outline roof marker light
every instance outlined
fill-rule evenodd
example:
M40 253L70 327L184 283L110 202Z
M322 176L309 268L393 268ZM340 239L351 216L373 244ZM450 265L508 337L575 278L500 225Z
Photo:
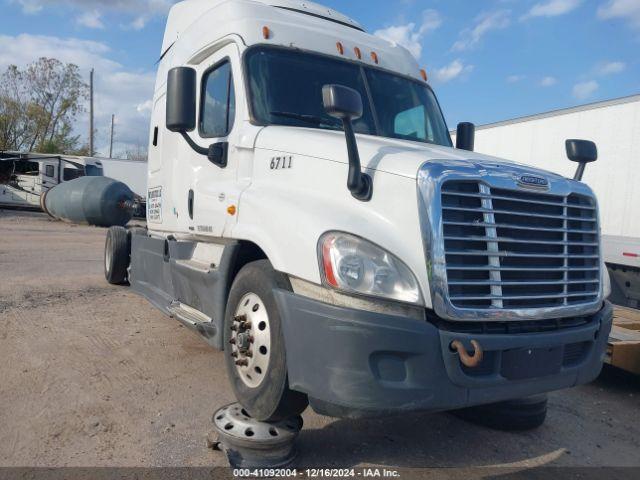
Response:
M271 36L271 32L269 28L270 27L264 26L262 30L263 35L264 39L269 39Z
M371 57L373 61L377 64L379 63L379 58L376 52L371 52Z
M341 42L337 42L336 46L339 53L342 55L344 54L344 47L342 43Z
M420 72L421 76L426 83L428 80L428 78L427 73L425 69L421 69Z
M354 50L355 54L358 59L362 59L362 53L359 47L355 47Z

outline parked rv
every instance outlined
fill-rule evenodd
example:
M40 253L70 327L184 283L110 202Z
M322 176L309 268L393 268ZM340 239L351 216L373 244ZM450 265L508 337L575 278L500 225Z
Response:
M0 155L0 207L28 208L39 209L41 195L58 184L70 181L83 176L99 176L103 174L102 165L99 160L86 157L26 153L2 151Z
M584 181L595 191L599 202L602 232L602 252L612 279L612 301L617 304L640 309L640 217L640 174L637 167L637 160L640 156L640 95L625 97L479 126L476 137L476 150L482 153L510 158L523 164L545 169L564 175L571 175L570 165L565 160L565 139L578 138L587 138L596 142L600 160L585 171Z
M546 392L589 382L599 374L612 319L607 273L602 263L596 195L584 182L470 151L473 130L463 123L455 149L434 92L413 56L402 47L366 33L357 22L325 6L294 0L185 0L171 9L160 55L150 131L147 201L148 230L113 227L107 233L104 258L106 279L113 284L127 283L161 310L204 336L212 346L223 350L229 377L238 400L255 420L270 421L297 414L310 404L317 413L341 417L375 416L419 410L471 409L484 421L516 429L540 426L546 415ZM574 159L581 163L594 160L586 144L576 141Z

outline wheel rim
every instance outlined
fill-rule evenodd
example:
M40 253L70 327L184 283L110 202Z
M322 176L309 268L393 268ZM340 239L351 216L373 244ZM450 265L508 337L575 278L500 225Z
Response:
M269 319L267 310L261 298L256 293L247 293L240 301L236 309L231 330L231 337L230 342L232 359L235 363L235 367L242 381L250 388L256 388L263 382L268 370L271 352L271 340Z
M111 262L112 251L111 244L112 246L112 241L110 236L107 236L105 251L105 271L109 274Z

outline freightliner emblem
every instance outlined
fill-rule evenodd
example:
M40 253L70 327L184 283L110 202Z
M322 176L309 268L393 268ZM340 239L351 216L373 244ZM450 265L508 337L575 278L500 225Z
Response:
M525 187L542 188L548 188L549 184L548 180L542 177L531 175L520 175L517 180L519 184Z

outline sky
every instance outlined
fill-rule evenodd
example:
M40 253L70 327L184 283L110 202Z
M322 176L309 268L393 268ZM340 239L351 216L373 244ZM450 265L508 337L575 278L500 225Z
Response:
M367 31L407 47L427 71L451 129L460 121L471 121L479 125L536 113L640 93L640 0L325 0L321 2L356 19ZM107 154L111 115L116 114L115 155L146 145L155 74L167 12L174 2L170 0L0 0L0 72L11 64L23 66L42 56L53 57L77 64L87 79L91 68L96 71L96 147L102 155ZM86 113L78 120L78 132L86 137L88 121Z

